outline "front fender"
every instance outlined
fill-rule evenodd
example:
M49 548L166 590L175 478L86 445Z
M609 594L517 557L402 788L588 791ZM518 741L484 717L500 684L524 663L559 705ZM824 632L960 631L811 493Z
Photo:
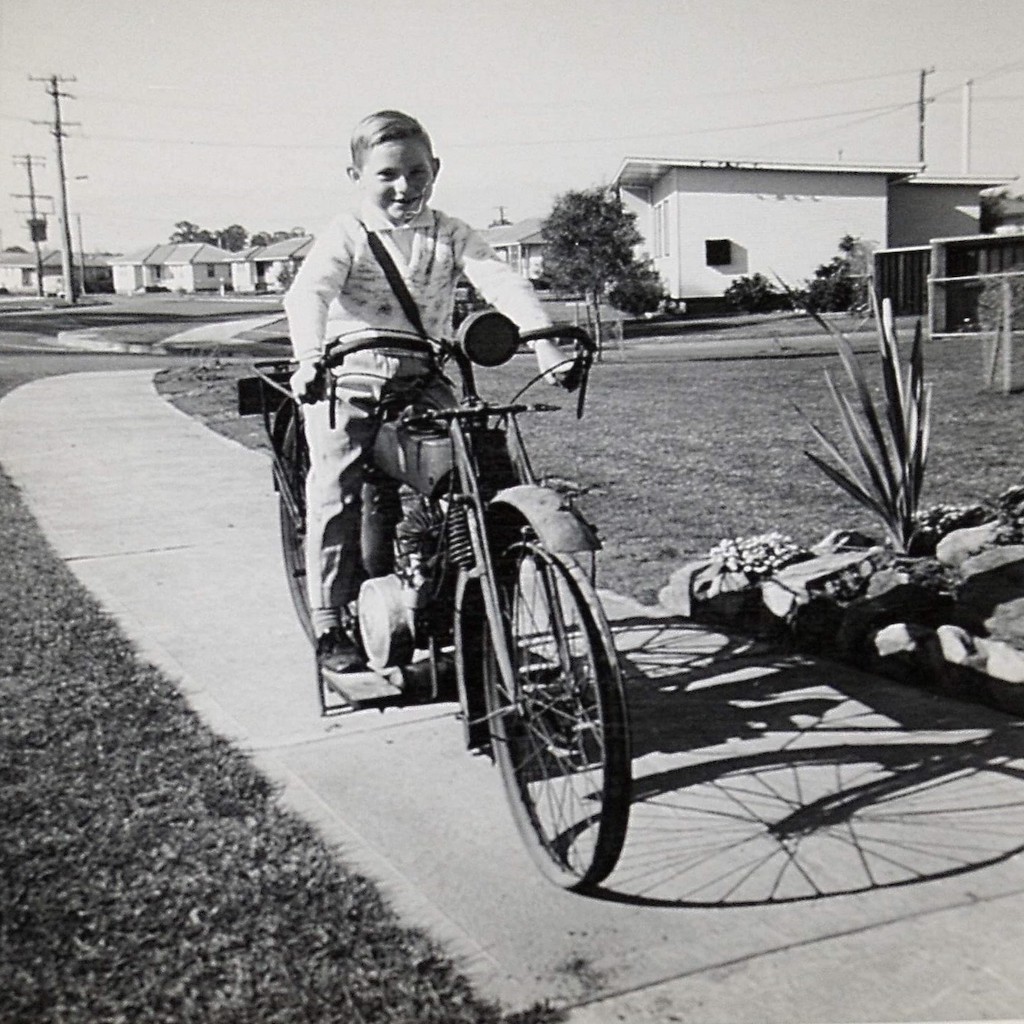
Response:
M601 550L601 542L594 527L585 520L566 497L551 489L533 484L524 484L503 489L496 494L489 504L489 508L499 511L503 509L512 509L529 524L540 540L550 551L565 553Z

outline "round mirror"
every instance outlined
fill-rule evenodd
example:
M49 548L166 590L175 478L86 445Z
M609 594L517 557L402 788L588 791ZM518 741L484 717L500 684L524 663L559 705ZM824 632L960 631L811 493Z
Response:
M463 321L458 330L458 343L469 358L476 364L486 367L499 366L511 359L519 347L520 341L518 328L510 319L493 310L483 310L471 314Z

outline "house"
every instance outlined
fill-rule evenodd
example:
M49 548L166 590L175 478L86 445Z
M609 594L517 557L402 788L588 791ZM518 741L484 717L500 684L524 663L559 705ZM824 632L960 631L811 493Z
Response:
M874 277L879 295L890 299L897 315L922 315L928 312L932 336L977 329L978 300L985 286L979 276L1024 271L1024 197L1017 182L980 189L980 221L975 221L973 201L977 181L967 186L961 186L960 205L954 209L946 202L924 199L925 214L922 218L926 229L900 236L899 225L890 234L891 246L874 251ZM907 193L916 184L923 193L936 179L916 179L905 184ZM905 215L906 210L896 210L893 218Z
M142 291L170 291L190 293L205 292L220 292L231 285L231 253L207 243L167 243L153 246L129 255L112 257L114 289L118 294L132 294Z
M235 292L250 292L284 291L315 240L309 236L295 236L268 245L250 247L231 255L231 281Z
M512 224L494 226L479 232L482 236L501 258L528 280L538 282L543 280L543 254L545 243L541 233L543 218L529 218Z
M636 214L646 256L651 258L671 298L686 301L690 309L718 305L726 288L739 277L759 273L798 286L837 253L839 239L849 234L873 246L908 246L926 243L932 237L980 230L980 190L1005 178L925 178L920 165L797 164L734 160L663 159L626 157L614 179L625 208Z
M0 294L39 295L37 258L34 252L0 252ZM113 291L113 275L109 257L98 255L72 253L72 267L81 292L84 281L84 294L108 293ZM39 254L42 267L43 295L54 296L64 294L63 268L63 254L58 250L44 250Z

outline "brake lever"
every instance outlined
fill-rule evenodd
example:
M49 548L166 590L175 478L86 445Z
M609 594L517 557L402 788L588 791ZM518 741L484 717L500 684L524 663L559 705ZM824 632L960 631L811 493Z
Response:
M585 399L589 377L589 364L584 371L580 382L577 396L576 417L578 420L583 418Z

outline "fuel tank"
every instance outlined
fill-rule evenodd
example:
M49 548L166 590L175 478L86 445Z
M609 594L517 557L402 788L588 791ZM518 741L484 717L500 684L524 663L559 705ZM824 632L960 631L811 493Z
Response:
M453 466L452 446L447 433L443 428L433 430L417 426L413 427L399 419L381 423L373 449L373 463L390 478L409 485L421 494L432 496L445 484Z

